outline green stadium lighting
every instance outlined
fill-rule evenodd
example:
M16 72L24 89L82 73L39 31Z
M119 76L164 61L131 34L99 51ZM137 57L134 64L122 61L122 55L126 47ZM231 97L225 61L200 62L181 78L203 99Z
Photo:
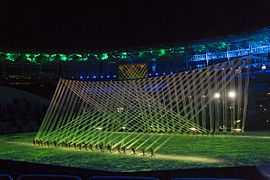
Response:
M26 53L28 54L25 54L26 59L31 62L35 62L35 56L32 54Z
M164 49L159 49L158 52L158 56L165 56L166 54L166 50Z
M126 52L122 52L121 54L120 52L120 57L121 59L125 59L128 58L128 53Z
M6 59L10 61L15 61L16 56L15 53L6 53L5 56L6 54Z
M60 60L65 62L66 61L68 60L67 56L64 54L59 54L60 58Z
M101 60L105 60L109 58L108 54L106 53L102 53L101 56Z

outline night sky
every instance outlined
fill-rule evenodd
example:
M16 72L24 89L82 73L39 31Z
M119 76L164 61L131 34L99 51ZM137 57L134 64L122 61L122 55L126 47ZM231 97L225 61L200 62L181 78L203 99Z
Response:
M0 10L0 48L20 49L61 50L81 50L104 49L122 48L146 46L187 42L204 38L220 36L270 26L270 0L242 1L221 1L217 0L213 1L205 0L198 1L192 0L180 0L148 1L144 0L130 1L109 0L107 1L83 1L75 0L57 1L42 0L28 1L24 0L18 1L7 0L9 1L1 1Z

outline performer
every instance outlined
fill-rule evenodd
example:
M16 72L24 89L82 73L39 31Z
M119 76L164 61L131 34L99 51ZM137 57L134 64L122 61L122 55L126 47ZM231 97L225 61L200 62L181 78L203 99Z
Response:
M152 148L150 148L151 157L155 157L154 153L154 149Z
M55 139L53 142L53 144L56 148L57 144L56 140Z
M132 151L135 156L136 154L136 152L134 147L132 147Z
M81 150L82 148L82 144L80 142L78 145L78 149Z
M145 148L143 148L142 151L142 156L145 156Z
M118 154L122 153L121 152L121 146L119 144L117 147Z
M123 152L123 154L126 154L126 148L124 146L121 148Z
M96 151L97 150L99 149L99 145L97 143L95 146Z
M91 143L88 145L89 149L93 151L93 147Z
M103 151L103 144L101 142L100 146L100 150Z
M112 149L111 145L108 144L107 146L107 150L112 153Z

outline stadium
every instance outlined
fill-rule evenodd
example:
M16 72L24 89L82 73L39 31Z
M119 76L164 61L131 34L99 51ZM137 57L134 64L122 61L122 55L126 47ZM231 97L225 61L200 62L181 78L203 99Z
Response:
M21 174L32 172L48 178L57 174L67 174L56 178L87 178L91 175L101 176L150 177L162 179L177 177L210 177L209 173L219 177L248 179L244 172L251 171L258 179L270 175L260 174L256 167L266 164L270 161L270 44L270 28L266 27L255 30L183 43L127 48L92 50L49 50L0 48L0 55L0 155L1 163L0 174L5 178L24 178ZM22 166L26 167L15 172L9 169ZM239 168L238 174L231 170L232 166Z

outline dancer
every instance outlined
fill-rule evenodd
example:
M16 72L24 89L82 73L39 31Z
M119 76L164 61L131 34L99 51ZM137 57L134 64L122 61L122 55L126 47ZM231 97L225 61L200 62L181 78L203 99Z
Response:
M145 156L145 148L142 148L142 156Z
M121 148L123 152L123 154L126 154L126 147L122 146L124 147Z
M154 153L154 149L152 148L150 148L151 157L155 157Z
M131 149L134 155L136 155L136 152L134 147L131 148L133 149Z

